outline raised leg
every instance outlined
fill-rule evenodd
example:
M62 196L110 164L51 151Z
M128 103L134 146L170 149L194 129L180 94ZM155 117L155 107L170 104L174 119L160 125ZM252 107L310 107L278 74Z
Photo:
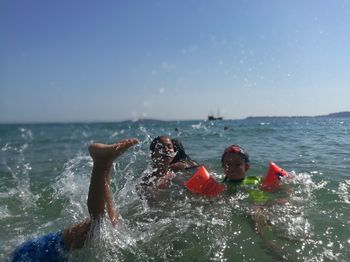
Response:
M87 203L89 212L92 219L99 219L104 216L104 211L106 203L109 210L114 209L110 189L110 173L113 161L119 156L124 153L127 149L134 145L138 143L138 139L127 139L111 145L101 144L93 144L89 146L89 151L94 163L91 178L89 190ZM109 214L110 217L114 215Z
M105 213L105 208L107 208L107 212L112 225L115 226L118 219L118 214L114 206L112 195L110 189L110 173L112 166L114 160L126 151L130 147L138 143L138 139L125 139L113 144L108 145L106 144L93 144L89 146L89 152L93 160L93 166L90 183L87 204L90 215L90 219L88 219L70 227L63 231L63 239L67 248L72 249L82 248L84 244L92 223L99 223Z

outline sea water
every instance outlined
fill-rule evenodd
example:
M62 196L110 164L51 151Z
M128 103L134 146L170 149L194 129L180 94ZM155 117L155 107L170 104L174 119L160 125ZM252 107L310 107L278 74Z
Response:
M350 119L332 118L260 118L256 119L213 121L178 121L174 122L152 121L112 123L52 124L30 124L0 125L0 261L6 260L15 247L27 239L63 229L88 217L86 202L92 165L92 161L86 147L93 142L111 143L124 138L137 137L141 142L117 160L112 171L112 188L114 201L122 218L117 228L113 229L108 221L104 221L99 235L84 249L70 253L69 261L280 261L284 259L290 261L350 261ZM293 178L283 182L283 190L289 194L272 193L275 204L258 207L249 200L245 191L230 195L223 194L215 198L209 198L193 194L181 186L174 184L169 188L152 192L152 199L145 200L137 189L145 170L150 170L149 143L157 135L168 135L182 141L188 154L199 163L204 164L216 179L221 180L223 175L220 159L225 147L232 144L239 144L250 153L251 167L247 175L264 176L271 160L290 173Z

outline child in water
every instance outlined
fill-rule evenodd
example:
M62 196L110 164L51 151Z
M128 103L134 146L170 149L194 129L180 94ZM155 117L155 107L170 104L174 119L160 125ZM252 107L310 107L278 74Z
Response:
M227 147L224 152L221 158L221 161L225 176L223 182L228 185L233 184L243 184L250 183L257 184L261 182L259 177L254 176L246 177L246 172L249 170L250 166L249 164L250 162L248 153L241 147L237 145L232 145Z
M248 193L251 204L250 208L251 212L249 215L250 221L254 229L264 242L267 247L275 256L285 260L290 257L279 245L267 237L265 233L272 231L271 224L269 218L269 212L268 207L272 204L281 204L282 202L276 202L271 200L269 193L265 192L262 185L263 177L253 176L246 176L246 174L249 169L249 155L243 148L237 145L231 145L225 149L221 159L223 170L224 168L225 177L223 181L227 187L227 192L232 193L240 191L244 191Z
M194 161L187 155L183 146L179 139L172 139L167 136L158 136L151 142L150 146L152 165L153 168L152 172L143 177L141 185L146 186L154 186L160 188L165 188L169 186L171 180L173 180L176 176L174 172L182 171L194 167L198 167L198 164Z
M259 188L264 177L252 176L245 176L250 167L250 162L248 153L241 147L237 145L232 145L226 148L221 158L221 161L225 176L222 182L227 186L227 192L232 193L236 192L240 190L247 191L249 195L250 200L256 203L265 203L268 199L268 195Z
M242 182L245 178L246 173L249 169L249 156L244 149L239 146L235 145L230 145L232 146L227 147L224 152L221 158L222 167L223 167L225 175L224 181L223 182L227 183L234 182L238 183Z

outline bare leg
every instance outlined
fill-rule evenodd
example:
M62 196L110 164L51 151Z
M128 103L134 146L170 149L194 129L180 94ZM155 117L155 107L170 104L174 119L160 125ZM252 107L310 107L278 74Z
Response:
M250 216L253 228L260 237L266 246L268 250L272 253L272 255L282 261L288 260L289 261L294 261L287 252L283 250L283 249L279 244L279 243L268 237L268 233L272 231L272 226L265 211L263 207L256 206L252 208L254 209L254 211Z
M106 203L109 211L115 208L113 206L112 198L109 186L110 184L110 173L113 161L119 156L124 153L127 149L134 145L138 143L138 139L127 139L111 145L101 144L93 144L89 147L89 151L94 163L91 178L89 190L87 203L89 212L92 219L101 219L104 215L104 211ZM112 211L108 215L113 218L113 213L117 213Z
M107 208L107 212L113 226L115 226L118 218L118 214L114 207L112 195L110 191L110 172L114 160L126 151L130 147L138 143L138 139L126 139L110 145L104 144L93 144L89 146L89 152L93 160L93 168L91 176L90 184L87 203L91 219L88 219L78 224L74 225L63 231L63 239L68 249L74 249L83 247L85 241L93 220L98 222L103 218L106 206Z
M79 249L83 247L87 238L91 225L91 219L87 219L77 224L72 225L68 228L64 230L63 229L62 237L65 244L65 247L69 250Z

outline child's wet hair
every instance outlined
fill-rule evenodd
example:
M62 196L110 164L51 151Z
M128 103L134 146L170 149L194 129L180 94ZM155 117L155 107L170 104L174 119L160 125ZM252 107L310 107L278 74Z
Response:
M173 163L175 163L182 160L192 160L186 153L183 145L181 141L177 139L173 139L171 140L173 144L174 150L176 153L176 154L172 162Z
M222 155L221 160L222 166L224 163L224 158L227 154L232 153L236 154L242 157L242 159L246 162L244 163L249 163L249 154L241 147L237 145L232 145L228 147L227 147Z
M163 137L161 136L156 136L158 137L154 138L150 144L150 151L153 153L155 150L155 146L156 148L157 143L159 143L161 138Z

